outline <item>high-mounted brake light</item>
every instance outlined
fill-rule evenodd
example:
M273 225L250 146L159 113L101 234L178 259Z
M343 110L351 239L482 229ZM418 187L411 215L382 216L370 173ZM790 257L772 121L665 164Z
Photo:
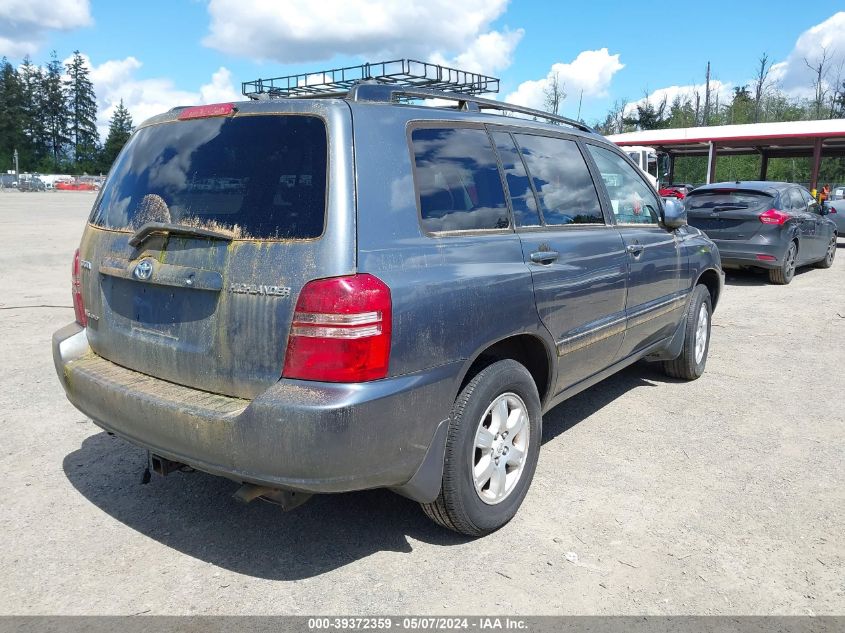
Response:
M72 298L76 322L82 326L87 328L87 316L85 310L82 294L81 279L81 266L79 250L77 249L74 255L72 267Z
M388 370L391 338L392 310L390 290L381 280L369 273L349 276L315 280L306 284L299 295L291 326L282 377L331 382L362 382L385 378Z
M183 109L178 116L178 120L183 120L214 117L231 115L235 110L234 103L221 103L190 107Z
M770 209L758 216L761 223L773 225L783 225L790 217L789 215L781 211L774 209Z

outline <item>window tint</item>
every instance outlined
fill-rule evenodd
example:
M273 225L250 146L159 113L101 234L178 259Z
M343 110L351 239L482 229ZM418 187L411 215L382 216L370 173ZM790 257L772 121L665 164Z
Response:
M236 237L294 239L319 237L323 231L325 212L327 157L326 129L321 119L308 116L250 116L246 117L217 117L160 124L140 129L119 155L91 217L92 223L109 228L135 230L147 222L177 223L231 232Z
M686 199L686 207L688 211L703 210L717 211L732 210L743 210L747 209L764 211L772 207L774 202L773 197L767 193L747 190L713 189L692 191Z
M540 226L541 222L537 207L537 203L521 158L510 134L505 132L495 132L492 136L497 147L511 198L515 226Z
M530 135L518 134L515 135L539 198L543 221L547 225L586 224L604 223L596 190L587 166L576 143L570 140Z
M419 197L422 223L425 230L431 232L508 228L509 224L508 212L495 154L486 131L474 128L420 128L411 132L415 162L415 183Z
M620 224L657 224L659 220L659 208L657 198L636 170L620 156L613 151L592 145L587 145L591 154L596 162L609 195L616 222Z

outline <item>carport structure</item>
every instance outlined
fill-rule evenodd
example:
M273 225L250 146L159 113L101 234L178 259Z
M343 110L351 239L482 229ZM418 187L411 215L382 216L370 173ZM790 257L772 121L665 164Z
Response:
M673 183L675 158L679 156L708 156L706 182L711 183L715 178L716 163L719 155L757 155L761 156L760 180L766 180L769 158L812 158L811 189L817 188L820 164L823 157L845 157L845 118L807 121L765 123L704 127L647 130L613 135L607 138L621 146L649 146L669 156L668 181Z

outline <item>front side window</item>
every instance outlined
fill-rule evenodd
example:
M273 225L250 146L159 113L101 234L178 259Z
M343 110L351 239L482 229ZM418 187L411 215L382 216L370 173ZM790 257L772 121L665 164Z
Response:
M415 164L414 180L417 191L423 228L430 233L466 230L481 230L502 229L510 227L508 211L495 153L485 130L474 128L417 128L411 134Z
M588 144L587 146L597 165L610 198L611 205L617 224L657 224L659 220L659 208L656 196L632 166L616 153L607 149Z
M595 186L585 161L575 141L564 139L523 134L516 134L515 138L520 148L539 200L543 221L547 225L590 224L603 224L604 220Z

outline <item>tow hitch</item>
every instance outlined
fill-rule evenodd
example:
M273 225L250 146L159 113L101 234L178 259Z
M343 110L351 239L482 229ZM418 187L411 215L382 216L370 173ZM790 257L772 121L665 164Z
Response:
M247 483L243 483L241 486L233 495L235 499L243 503L248 503L257 498L273 503L282 507L283 511L289 511L301 505L310 499L313 495L306 493L276 489L271 487L263 486Z

